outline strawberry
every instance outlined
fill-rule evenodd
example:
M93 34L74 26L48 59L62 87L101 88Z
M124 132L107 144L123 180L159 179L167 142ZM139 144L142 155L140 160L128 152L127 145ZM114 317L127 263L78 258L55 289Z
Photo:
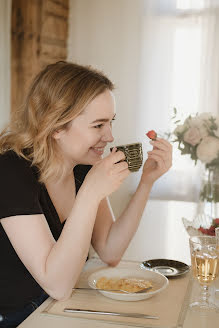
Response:
M151 130L146 133L146 134L150 139L155 140L156 140L157 136L157 133L153 130Z
M203 234L207 234L207 229L205 229L202 227L201 226L198 230L202 232Z
M215 218L217 219L214 219L214 224L215 226L219 226L219 218Z
M208 229L207 228L208 232L208 235L210 235L214 236L215 234L215 228L216 227L212 226Z
M207 235L214 236L215 234L215 227L214 226L210 226L210 228L206 229L205 229L202 227L201 226L198 230L202 232L202 233Z

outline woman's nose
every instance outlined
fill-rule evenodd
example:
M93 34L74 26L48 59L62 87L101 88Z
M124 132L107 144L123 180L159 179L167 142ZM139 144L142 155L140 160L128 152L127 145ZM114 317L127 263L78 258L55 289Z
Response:
M102 137L102 140L106 142L113 142L114 140L114 138L112 134L112 130L111 126L106 128Z

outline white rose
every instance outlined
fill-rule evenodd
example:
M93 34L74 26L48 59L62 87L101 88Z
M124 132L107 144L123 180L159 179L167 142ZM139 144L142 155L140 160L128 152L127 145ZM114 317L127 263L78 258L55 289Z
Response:
M186 130L187 126L183 124L184 125L178 125L173 132L176 136L179 134L185 133L183 132Z
M193 128L189 128L185 133L183 138L185 142L186 142L192 145L193 146L197 145L200 142L201 138L200 133L198 128L194 127Z
M190 119L188 122L191 128L197 128L199 131L201 139L207 136L208 136L208 131L205 125L206 123L207 122L203 120L209 119L211 117L208 115L202 115L205 114L209 114L207 113L206 113L201 114L201 115Z
M208 136L204 138L203 139L197 148L197 155L198 159L204 163L209 163L218 157L219 151L219 139L216 138L212 136Z
M198 116L200 120L209 120L213 117L211 113L209 112L204 112L200 114L198 115L200 116Z
M219 137L219 117L217 117L215 122L217 126L217 130L214 131L215 135L218 137Z

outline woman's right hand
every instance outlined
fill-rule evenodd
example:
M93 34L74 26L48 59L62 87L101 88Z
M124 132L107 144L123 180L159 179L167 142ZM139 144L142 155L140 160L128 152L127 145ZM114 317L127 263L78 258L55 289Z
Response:
M99 161L95 164L93 166L87 175L85 179L83 184L87 186L91 186L93 193L101 200L106 197L119 188L123 181L127 178L130 173L127 162L123 160L125 160L125 154L121 151L116 151L116 148L113 148L112 152L107 156Z

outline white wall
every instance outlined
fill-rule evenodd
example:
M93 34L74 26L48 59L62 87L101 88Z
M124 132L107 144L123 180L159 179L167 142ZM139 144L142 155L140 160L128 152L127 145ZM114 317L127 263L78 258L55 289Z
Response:
M8 121L10 113L10 42L11 20L11 0L0 0L0 129L2 129Z
M136 99L138 75L138 67L139 57L138 59L140 36L140 20L138 19L141 1L125 0L109 0L70 0L70 19L69 42L69 50L68 59L83 64L89 64L102 70L112 79L116 86L116 94L118 110L118 123L115 127L115 131L117 142L127 142L127 135L133 134L130 137L130 141L135 134L133 127L135 121L135 111L133 110L136 106ZM127 119L124 125L124 114ZM122 120L123 125L121 134L121 122ZM135 35L139 36L138 40Z
M138 90L140 54L141 29L143 4L142 0L84 0L70 0L70 10L68 56L68 60L81 64L88 64L104 71L107 75L116 85L117 117L113 129L116 145L145 140L145 136L139 137L137 127L138 95ZM139 174L134 172L124 184L118 192L114 193L111 197L111 203L116 215L122 210L121 203L124 207L136 185L136 178Z
M115 83L117 88L115 92L117 103L117 119L114 127L115 145L139 141L143 142L144 158L147 159L147 152L151 147L144 132L154 128L161 137L174 128L171 120L174 106L181 112L179 99L187 99L187 94L184 89L178 86L176 98L174 87L174 59L175 50L174 46L176 31L182 27L182 21L169 7L169 13L163 13L163 1L155 0L70 0L69 54L68 59L82 64L90 64L104 71ZM167 199L189 201L197 201L200 187L200 173L188 156L181 156L176 144L174 144L173 163L171 170L157 180L153 187L150 195L150 199ZM131 174L120 190L113 194L110 198L115 214L119 213L118 208L123 209L136 187L140 177L141 171ZM188 69L188 65L185 60L180 67ZM192 106L188 106L188 112L192 111ZM191 47L184 49L189 53ZM173 3L168 1L168 7ZM177 80L181 80L180 73ZM178 92L181 98L178 99Z

